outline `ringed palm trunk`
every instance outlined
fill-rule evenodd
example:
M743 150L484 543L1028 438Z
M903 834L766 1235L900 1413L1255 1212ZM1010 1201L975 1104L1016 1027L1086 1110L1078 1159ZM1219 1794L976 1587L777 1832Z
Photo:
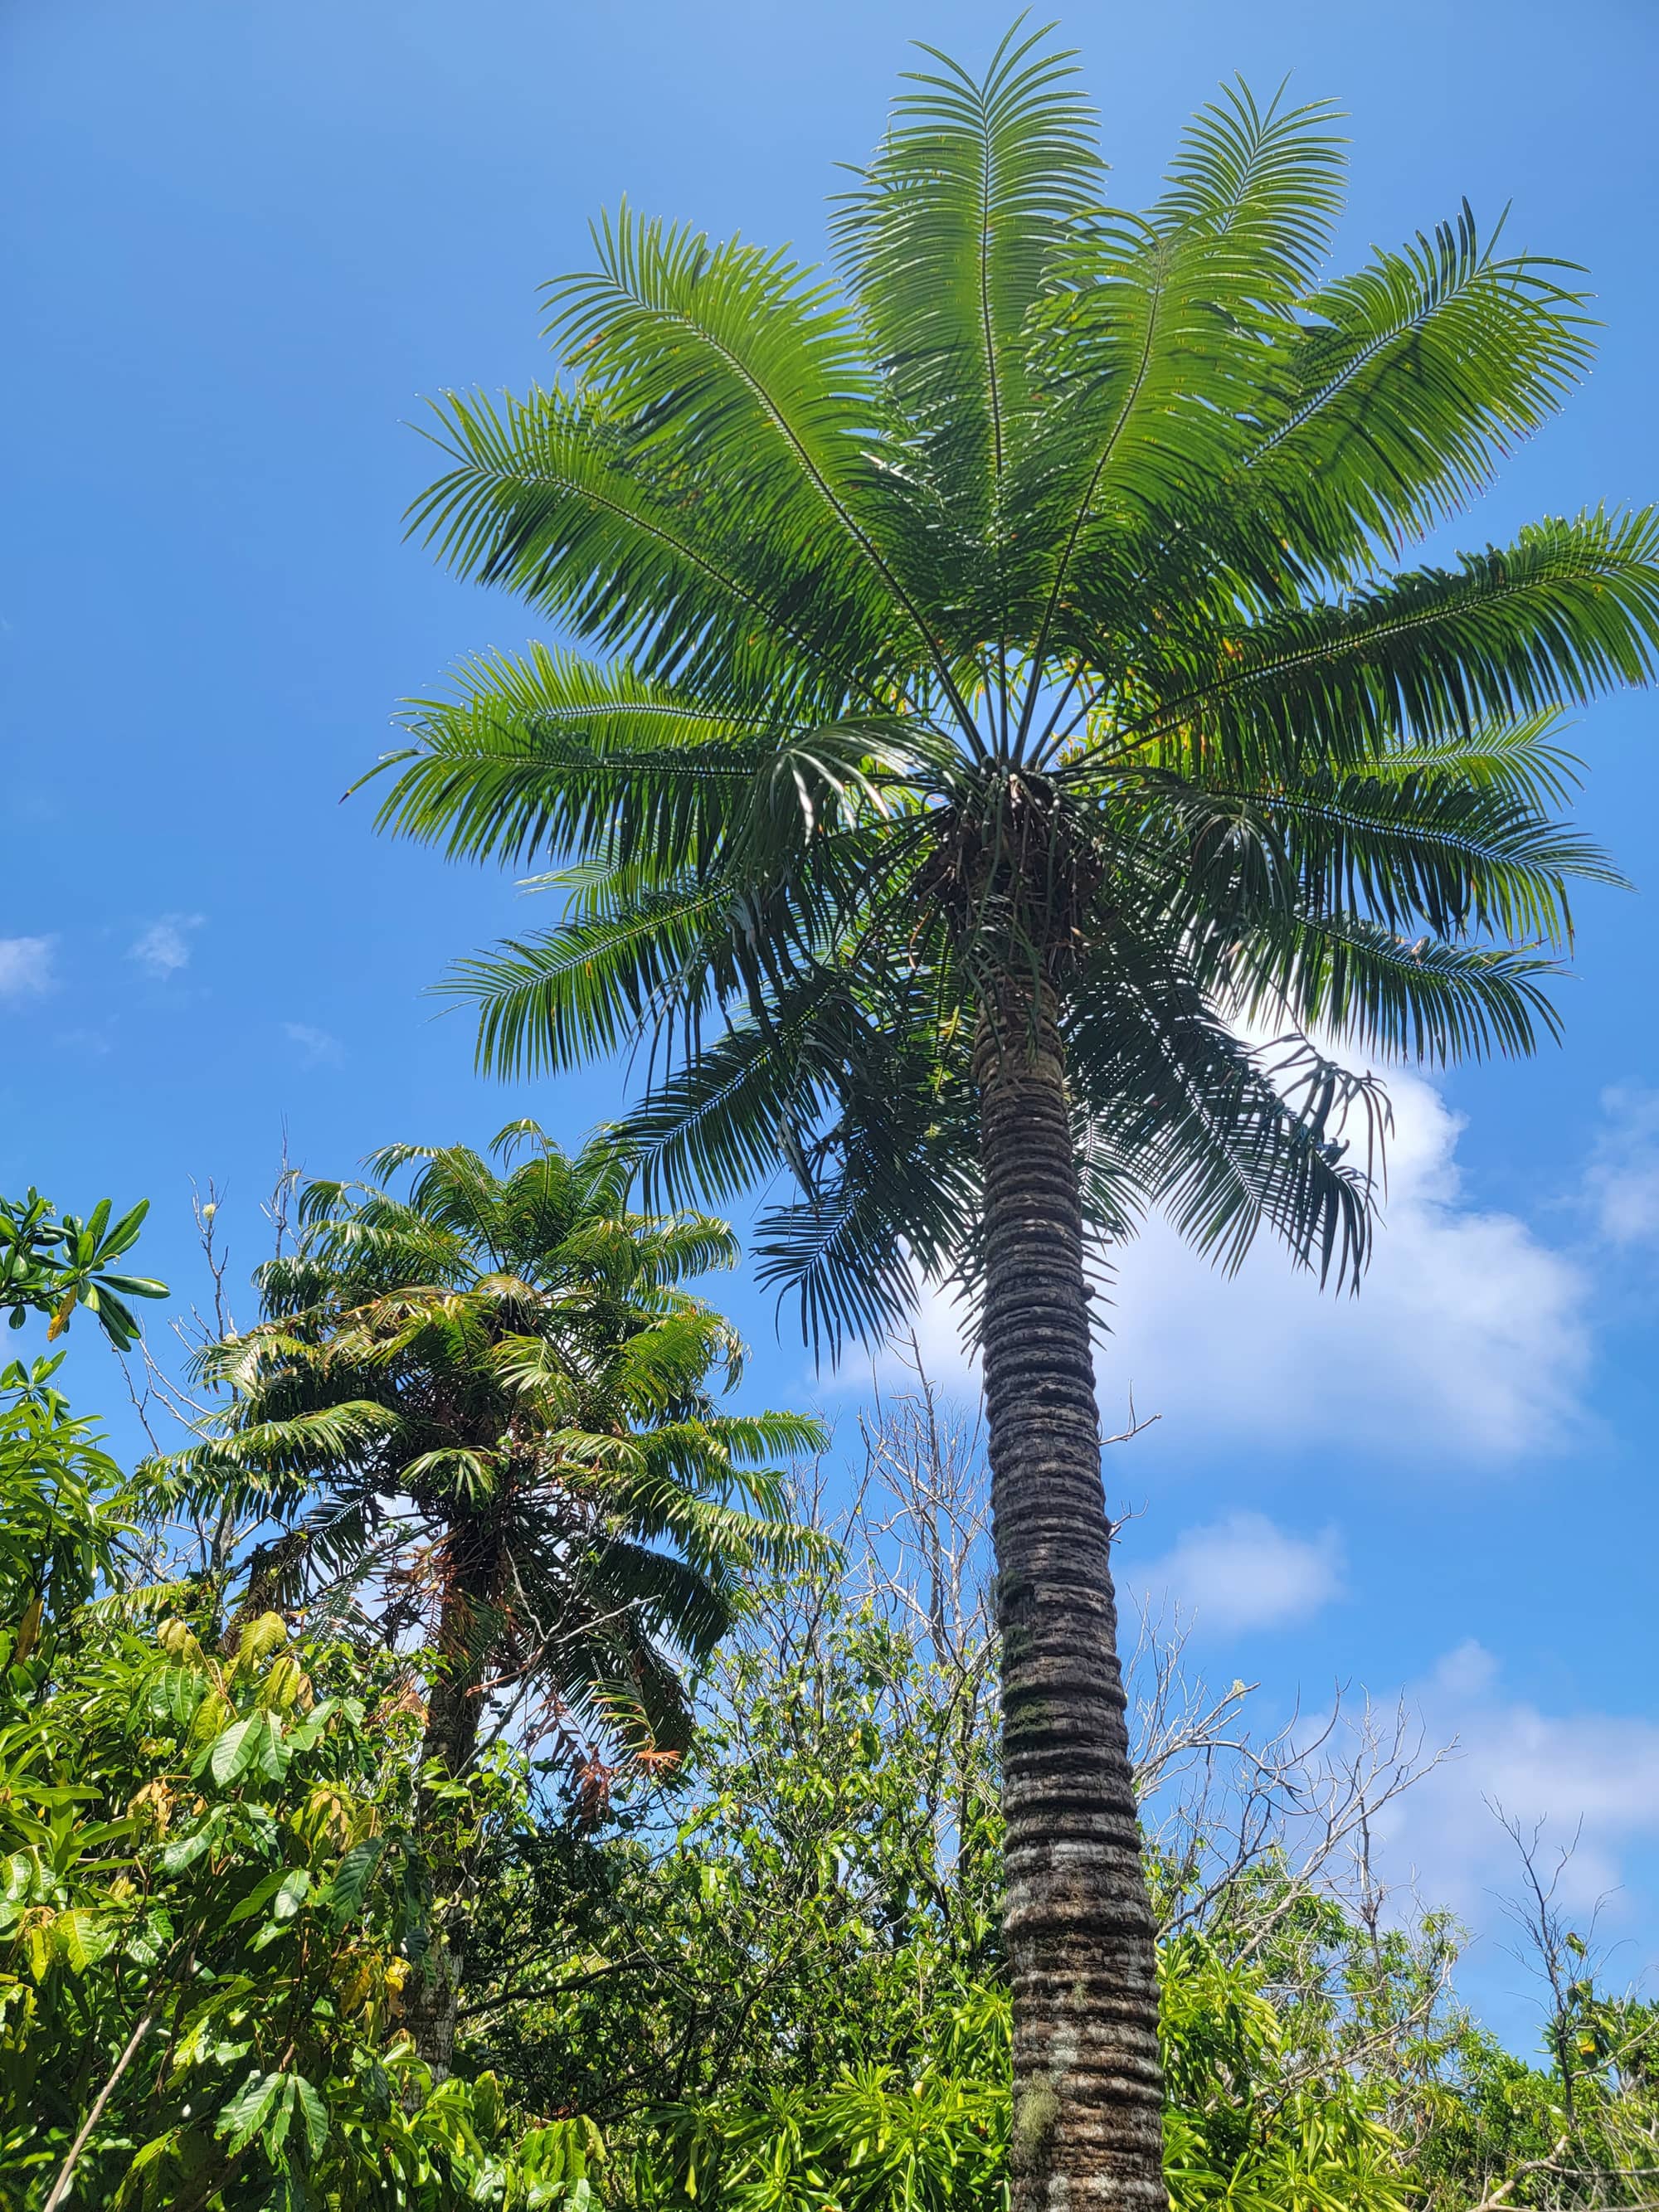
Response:
M429 1696L422 1750L422 1766L435 1760L451 1779L464 1774L475 1753L480 1723L484 1668L475 1642L478 1604L488 1595L488 1563L479 1553L476 1531L458 1518L447 1532L453 1572L441 1609L437 1645L443 1665ZM404 2020L419 2056L442 2079L452 2069L464 1965L463 1921L455 1904L467 1869L446 1838L452 1814L423 1790L416 1817L426 1841L425 1857L434 1903L428 1946L414 1978Z
M1033 1023L1027 1003L981 1024L975 1053L986 1198L984 1355L1000 1645L1006 1853L1006 1932L1013 1994L1013 2114L1010 2172L1014 2212L1053 2212L1086 2205L1164 2212L1154 1931L1132 1784L1091 1355L1078 1170L1067 1109L1063 1049L1048 994Z

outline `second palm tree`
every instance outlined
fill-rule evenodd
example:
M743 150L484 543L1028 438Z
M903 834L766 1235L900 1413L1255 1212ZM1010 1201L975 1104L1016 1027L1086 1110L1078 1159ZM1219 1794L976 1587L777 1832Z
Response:
M783 1474L767 1462L820 1443L817 1425L792 1414L720 1413L713 1392L736 1379L740 1347L729 1326L684 1285L736 1256L730 1230L700 1214L646 1218L626 1207L629 1165L604 1139L568 1158L530 1124L518 1124L501 1141L529 1155L501 1176L468 1148L388 1147L369 1164L377 1179L413 1170L407 1190L317 1182L302 1194L299 1249L258 1271L264 1318L202 1354L201 1376L229 1393L216 1435L150 1471L179 1498L262 1510L284 1528L249 1560L247 1607L306 1603L393 1644L416 1635L435 1652L422 1748L428 1793L469 1776L487 1719L521 1741L562 1737L567 1760L602 1746L660 1756L682 1748L690 1726L680 1663L709 1650L742 1603L747 1577L798 1559L811 1540L786 1516ZM413 1990L409 2020L424 2057L447 2069L455 2035L464 1921L451 1907L465 1869L447 1861L428 1869L437 1904L431 1944Z

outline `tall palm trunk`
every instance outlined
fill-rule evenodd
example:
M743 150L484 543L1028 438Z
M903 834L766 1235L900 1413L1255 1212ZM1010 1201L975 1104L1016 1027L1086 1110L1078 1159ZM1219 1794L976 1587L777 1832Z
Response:
M422 1749L422 1766L434 1761L450 1779L465 1774L477 1747L483 1700L483 1665L477 1647L477 1611L488 1593L487 1569L473 1530L459 1518L451 1522L448 1540L452 1573L441 1610L438 1644L442 1667L430 1692ZM467 1869L446 1838L453 1814L424 1789L416 1816L426 1843L426 1867L434 1902L427 1949L416 1974L404 2019L418 2054L441 2078L452 2069L464 1964L464 1923L456 1904Z
M1164 2212L1153 1926L1131 1778L1092 1368L1078 1170L1067 1114L1063 1049L1047 993L1036 1022L1018 1007L981 1026L975 1053L986 1195L984 1352L1001 1658L1006 1856L1006 1929L1012 1979L1014 2103L1011 2160L1013 2212L1053 2212L1089 2205Z

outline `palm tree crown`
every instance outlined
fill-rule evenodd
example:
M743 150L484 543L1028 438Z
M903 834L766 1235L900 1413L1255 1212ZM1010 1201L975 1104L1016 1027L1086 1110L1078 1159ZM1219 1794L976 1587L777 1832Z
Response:
M816 1425L793 1415L720 1413L713 1392L738 1378L741 1350L731 1328L684 1284L735 1257L730 1230L699 1214L646 1217L626 1208L627 1164L604 1139L567 1158L531 1123L519 1123L498 1142L529 1155L501 1176L470 1149L391 1146L372 1158L368 1185L313 1182L302 1194L299 1249L258 1271L264 1317L202 1355L201 1373L231 1393L222 1433L163 1465L174 1488L219 1502L233 1489L293 1524L252 1563L253 1577L270 1597L319 1600L388 1638L421 1628L447 1664L428 1747L459 1771L491 1698L538 1695L532 1722L675 1748L688 1726L679 1662L711 1648L741 1601L744 1576L799 1553L775 1458L817 1443ZM412 1170L401 1196L384 1183Z
M1156 204L1137 217L1107 206L1091 120L1065 56L1010 34L982 84L936 56L835 213L839 287L779 254L619 212L596 233L596 266L550 290L562 381L503 404L452 395L437 410L453 464L414 511L457 571L513 590L599 651L487 657L413 712L381 819L463 857L554 860L564 920L463 966L453 986L478 1002L485 1063L547 1069L643 1037L653 1077L628 1127L652 1192L737 1191L788 1166L799 1189L763 1218L762 1269L799 1290L814 1336L890 1327L921 1273L974 1274L982 1192L974 1049L1054 1006L1089 1217L1113 1236L1159 1205L1200 1245L1235 1261L1264 1222L1320 1271L1358 1272L1369 1236L1369 1155L1343 1156L1343 1113L1381 1103L1308 1044L1309 1033L1429 1059L1527 1048L1553 1022L1544 985L1570 930L1569 884L1610 867L1556 816L1573 770L1555 734L1561 704L1650 676L1659 627L1659 530L1651 514L1583 513L1436 565L1399 568L1398 551L1457 511L1562 398L1589 355L1581 299L1563 264L1503 252L1469 213L1345 277L1323 277L1341 170L1328 108L1261 109L1241 86L1198 117Z

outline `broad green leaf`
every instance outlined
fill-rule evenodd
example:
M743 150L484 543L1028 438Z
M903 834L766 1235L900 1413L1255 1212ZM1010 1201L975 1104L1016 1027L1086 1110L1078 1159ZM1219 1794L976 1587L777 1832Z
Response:
M313 1878L307 1870L301 1869L289 1872L283 1880L275 1895L272 1906L273 1917L279 1921L290 1919L300 1911L311 1890Z
M256 2069L233 2098L221 2110L216 2124L216 2132L227 2139L227 2150L232 2156L246 2148L265 2125L284 2094L285 2076L280 2073L263 2073Z
M325 2147L330 2133L329 2118L324 2101L315 2087L302 2075L295 2075L293 2078L293 2094L301 2115L310 2153L314 2159Z
M213 1780L222 1788L230 1786L252 1763L260 1748L259 1734L265 1716L258 1714L235 1723L222 1732L212 1745L208 1764Z
M54 1931L58 1943L73 1973L81 1974L104 1955L119 1935L121 1922L115 1915L102 1917L82 1908L74 1908L58 1915Z
M161 1863L164 1873L172 1875L184 1872L214 1845L219 1832L210 1817L191 1833L170 1841L163 1849Z
M373 1838L351 1847L342 1858L325 1894L337 1925L359 1910L369 1882L386 1850L385 1838Z

